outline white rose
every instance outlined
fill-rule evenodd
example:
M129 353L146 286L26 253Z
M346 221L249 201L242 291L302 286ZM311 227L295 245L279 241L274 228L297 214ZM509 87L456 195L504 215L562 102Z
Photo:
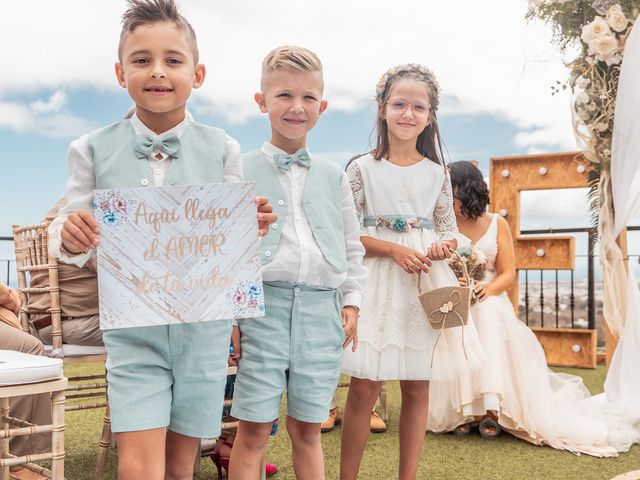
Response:
M613 4L608 10L606 14L606 22L611 28L617 32L621 32L625 30L628 24L628 21L620 5L618 4Z
M589 97L585 92L581 92L580 94L576 96L575 102L577 105L581 105L585 104L589 102Z
M582 75L581 75L576 79L575 84L575 86L580 89L584 89L590 84L591 80L587 78Z
M606 21L600 16L596 16L594 20L590 23L583 26L581 36L582 41L588 45L593 39L598 38L602 36L611 34L610 28Z
M600 132L604 132L608 130L609 128L607 123L601 122L597 124L596 124L595 128Z
M613 35L605 35L592 39L589 43L589 53L595 55L598 60L603 61L609 59L619 52L619 49L617 41Z
M618 53L616 53L616 54L606 59L605 61L608 66L619 64L622 60L622 55Z

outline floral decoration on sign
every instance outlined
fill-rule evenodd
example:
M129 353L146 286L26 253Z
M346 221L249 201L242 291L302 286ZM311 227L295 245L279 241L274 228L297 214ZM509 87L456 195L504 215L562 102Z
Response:
M96 192L94 199L94 214L97 220L103 224L109 226L114 226L129 222L129 212L135 208L136 200L126 199L118 190L107 190L109 191Z
M244 317L257 316L263 314L265 310L263 290L261 283L250 281L242 281L237 284L226 291L226 299L231 302L233 310L234 317Z
M589 173L591 208L596 220L601 197L610 191L609 179L614 112L621 64L627 39L635 19L640 11L640 0L529 0L529 10L527 15L529 19L539 18L552 25L554 38L562 53L571 54L577 49L577 55L569 60L570 78L566 83L558 82L552 88L553 94L570 87L572 94L572 110L574 121L574 131L585 158L591 168Z

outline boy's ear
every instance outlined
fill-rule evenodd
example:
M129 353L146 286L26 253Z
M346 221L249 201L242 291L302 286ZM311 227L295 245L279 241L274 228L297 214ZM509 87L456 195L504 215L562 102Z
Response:
M320 114L321 114L327 109L328 105L328 101L326 100L322 100L320 104L319 113Z
M115 65L115 72L118 82L121 86L121 87L126 88L126 81L125 76L124 69L121 64L122 63L116 62Z
M204 82L204 80L206 76L206 69L204 65L205 64L197 64L195 68L195 76L193 84L193 88L197 88L201 87Z
M262 92L258 92L254 94L254 99L262 113L267 113L267 110L265 98L263 93Z

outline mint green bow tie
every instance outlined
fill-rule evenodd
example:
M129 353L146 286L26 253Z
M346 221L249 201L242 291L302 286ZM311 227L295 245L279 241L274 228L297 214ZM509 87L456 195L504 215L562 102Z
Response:
M137 135L134 144L134 149L136 153L136 157L140 159L146 159L155 150L161 151L174 159L178 158L177 152L179 151L181 144L180 139L175 134L171 133L163 136L156 137L146 134Z
M291 155L287 154L279 153L273 156L275 162L278 168L282 171L289 171L292 163L297 163L302 166L308 168L310 167L311 159L306 148L301 148L295 153Z

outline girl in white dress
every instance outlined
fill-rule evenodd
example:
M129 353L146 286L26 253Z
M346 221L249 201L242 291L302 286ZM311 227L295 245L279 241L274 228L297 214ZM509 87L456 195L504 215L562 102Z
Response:
M480 365L479 341L471 320L465 328L446 329L434 349L439 333L431 328L418 299L418 274L422 275L422 290L457 285L457 280L446 262L451 250L468 241L457 233L450 182L444 163L436 114L439 88L431 71L425 67L410 64L394 67L383 75L375 90L378 107L376 148L370 153L356 159L347 167L357 211L363 226L361 239L366 251L364 262L369 272L360 311L358 347L356 351L346 350L343 359L343 372L352 376L343 421L341 460L341 480L356 479L369 432L371 412L383 380L400 380L402 396L400 419L400 453L399 480L414 479L424 438L424 427L427 417L429 380L433 378L449 379L465 374Z
M444 382L436 381L431 384L428 429L436 432L449 431L461 426L462 431L468 430L468 422L478 421L489 437L501 427L516 436L535 444L546 444L558 449L598 456L616 456L618 451L627 451L632 443L640 440L640 424L611 405L606 406L590 395L580 377L556 373L548 369L544 352L532 331L515 316L513 307L506 293L515 280L515 263L512 239L506 221L497 215L485 212L489 199L487 187L479 169L469 162L455 162L449 165L455 200L454 205L460 229L488 259L485 278L474 286L479 300L471 309L485 355L484 364L480 370L455 381Z

